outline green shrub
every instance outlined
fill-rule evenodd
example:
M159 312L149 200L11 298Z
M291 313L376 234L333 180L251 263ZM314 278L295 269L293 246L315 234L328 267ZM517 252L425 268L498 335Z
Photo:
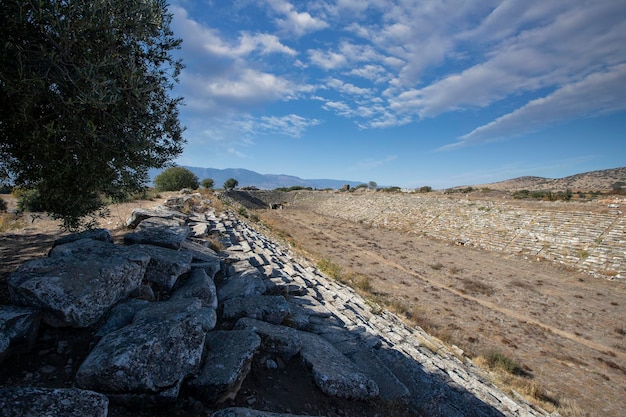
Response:
M19 212L39 212L46 211L41 198L39 191L36 189L20 189L14 189L14 194L17 198L18 202L17 203Z
M320 271L333 278L338 280L342 277L342 273L341 266L326 258L322 258L317 264L317 267Z
M185 188L195 189L199 188L199 184L197 176L187 169L183 167L171 167L166 169L153 180L157 191L178 191Z

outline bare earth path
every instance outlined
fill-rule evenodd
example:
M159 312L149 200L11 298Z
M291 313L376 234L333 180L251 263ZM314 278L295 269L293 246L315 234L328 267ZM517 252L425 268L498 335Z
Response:
M626 408L626 284L594 278L541 261L498 254L386 229L372 227L297 209L259 211L259 216L275 230L280 230L300 248L319 259L326 258L342 266L342 271L368 276L374 293L403 308L427 330L462 348L468 356L475 357L495 349L516 360L544 392L544 397L555 402L573 401L589 415L624 416Z

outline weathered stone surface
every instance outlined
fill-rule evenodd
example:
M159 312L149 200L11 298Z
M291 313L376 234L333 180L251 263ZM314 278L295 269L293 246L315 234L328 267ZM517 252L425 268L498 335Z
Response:
M191 267L192 257L190 253L152 245L139 244L135 246L150 255L151 259L146 269L144 279L155 284L161 289L169 290L173 287L180 276L190 271Z
M99 240L100 241L111 243L113 242L110 232L106 229L92 229L77 233L71 234L60 238L55 241L53 247L73 242L78 240L85 239Z
M53 248L50 257L31 260L21 265L8 279L9 290L13 301L17 304L36 307L42 309L44 321L53 326L62 326L85 327L95 323L116 303L127 296L140 285L150 258L146 253L95 240L84 239Z
M18 348L24 350L30 350L37 339L37 335L42 315L40 310L32 308L13 306L0 306L0 333L9 343L3 351L7 351L10 346L11 350Z
M188 252L192 255L192 261L195 267L196 266L204 268L209 277L213 279L216 273L221 270L221 260L215 251L204 245L195 241L186 240L181 243L181 251Z
M243 318L238 320L234 328L237 329L247 329L255 332L262 338L262 346L264 351L277 354L286 362L301 351L302 345L300 334L297 330L288 327L270 324L270 323L248 318Z
M95 336L98 339L111 332L119 329L130 324L138 311L147 307L150 303L149 301L140 299L128 299L112 308L108 314L106 321L101 325Z
M279 324L291 313L285 297L281 296L262 296L239 297L226 300L223 307L223 318L227 320L237 319L243 317L247 317L268 322L274 324Z
M198 399L208 403L220 403L228 399L234 399L251 367L251 362L261 343L261 339L255 332L248 330L235 330L233 331L215 331L207 333L205 345L206 356L204 365L199 374L187 383L190 390Z
M261 295L266 291L266 287L260 272L251 266L250 268L238 273L235 275L227 277L220 282L216 282L219 302L223 302L229 299L239 297L247 297L255 295Z
M218 308L217 291L214 282L207 274L205 268L193 268L189 277L171 296L169 300L176 300L184 298L198 298L204 306L214 309Z
M152 217L141 221L137 227L136 232L125 234L124 241L128 244L149 244L178 250L183 242L190 234L190 230L188 226L179 226L177 221Z
M211 413L211 417L303 417L305 416L290 414L276 413L245 408L237 407L232 408L228 408L217 411L212 414Z
M44 416L49 417L107 417L109 400L106 396L95 392L73 388L61 388L57 389L26 387L19 388L8 388L0 389L0 408L2 416L11 417L21 416L26 417Z
M133 210L130 215L126 221L126 226L130 228L135 228L144 220L153 217L168 219L177 219L180 223L180 221L184 222L186 216L179 211L171 210L165 207L158 208L149 210L149 209L138 208Z
M309 333L300 331L299 334L302 341L301 356L304 364L311 368L314 381L319 388L328 395L363 400L378 397L379 389L375 382L369 378L361 371L346 357L328 342L319 336Z
M202 307L199 299L154 303L137 313L132 324L105 335L81 365L76 375L75 382L78 387L106 393L122 401L132 401L143 400L161 403L170 403L176 400L183 380L198 371L200 367L206 332L215 324L215 314L213 310Z

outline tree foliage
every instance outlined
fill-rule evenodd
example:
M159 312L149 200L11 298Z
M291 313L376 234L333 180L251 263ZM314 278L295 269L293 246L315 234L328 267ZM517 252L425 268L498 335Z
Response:
M163 0L128 1L124 0L0 0L0 180L38 191L43 205L54 217L62 219L66 228L77 228L85 215L92 215L103 206L103 197L115 199L141 188L147 180L149 167L160 168L182 152L183 139L178 117L179 99L168 95L183 65L170 54L181 45L170 29L171 17Z
M184 188L197 189L199 186L198 178L193 172L183 167L170 167L166 169L153 180L158 191L177 191Z
M223 185L224 189L229 190L231 190L237 187L238 185L238 180L237 180L233 178L230 178L226 180Z
M214 180L211 178L206 178L201 181L202 188L203 187L206 189L212 189L214 186Z

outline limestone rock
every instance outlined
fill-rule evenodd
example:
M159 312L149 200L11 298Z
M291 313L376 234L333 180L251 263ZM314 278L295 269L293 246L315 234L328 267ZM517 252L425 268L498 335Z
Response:
M203 368L197 376L188 382L189 389L198 399L208 403L218 403L235 398L243 381L251 368L251 362L261 343L261 339L255 332L248 330L237 330L233 331L214 331L207 334L205 345L206 356Z
M130 215L126 221L126 226L133 229L137 227L143 220L153 217L168 219L177 219L180 221L184 222L186 216L178 211L171 210L165 207L158 208L158 207L151 210L147 209L139 208L133 210Z
M75 382L78 387L106 393L122 402L139 400L160 403L170 403L176 400L183 380L198 371L200 367L206 332L215 325L215 311L203 307L198 299L154 303L137 313L132 324L105 335L81 365L76 375Z
M190 271L192 258L190 253L152 245L139 244L135 247L149 254L151 258L144 275L144 279L155 284L161 289L169 290L173 287L180 276Z
M149 244L178 250L183 242L190 233L189 227L180 225L178 221L152 217L141 221L137 227L136 232L125 234L124 239L125 243L130 244Z
M145 308L150 304L148 300L132 299L128 299L112 308L108 314L106 321L101 325L95 336L98 339L111 332L119 329L130 324L138 311Z
M175 300L185 298L198 298L204 306L214 309L218 308L217 292L214 281L207 274L205 268L193 268L189 277L171 296L169 300Z
M91 229L81 232L68 235L55 240L53 247L73 242L79 240L84 239L88 239L97 240L109 243L114 243L110 233L107 229Z
M204 268L209 277L213 279L216 273L221 270L221 260L218 256L215 251L204 245L195 241L186 240L181 243L181 251L190 253L192 257L193 266L196 266Z
M42 315L40 310L32 308L9 305L10 306L0 306L0 335L3 335L9 343L7 347L15 348L19 348L23 350L30 350L36 341L39 327Z
M254 331L261 337L263 350L267 352L278 354L284 361L288 361L294 356L299 353L302 347L302 343L299 332L294 329L288 327L275 325L265 322L248 318L243 318L238 320L234 328L237 329L246 329Z
M95 240L84 239L53 248L50 257L31 260L21 265L8 279L9 291L12 299L16 304L36 307L42 309L44 321L53 326L63 326L84 327L94 324L116 303L127 296L140 285L150 258L146 253Z
M361 371L346 357L328 342L319 336L310 333L299 331L302 342L301 356L304 364L311 369L314 381L321 390L328 395L340 397L364 400L374 398L379 395L379 389L375 382L369 378Z
M235 275L227 277L221 282L217 283L218 301L223 302L232 298L241 297L245 297L257 295L262 295L266 290L266 286L260 273L257 269L250 266L251 267Z
M229 299L224 302L223 313L223 318L227 320L237 319L243 317L247 317L268 322L274 324L280 324L290 313L290 309L284 296L266 296L262 296L240 297Z
M0 389L0 408L3 416L12 417L25 416L68 417L107 417L109 400L106 396L95 392L73 388L60 388L56 389L46 388L21 387L19 388L8 388Z

